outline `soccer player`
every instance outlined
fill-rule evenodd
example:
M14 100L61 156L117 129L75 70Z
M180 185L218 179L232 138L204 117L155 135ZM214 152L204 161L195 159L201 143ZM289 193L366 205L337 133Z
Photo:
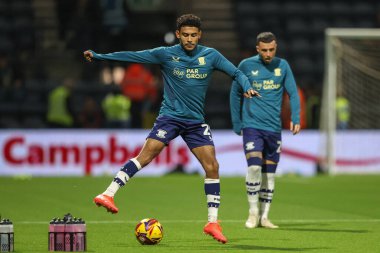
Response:
M159 114L153 127L147 138L141 151L138 156L128 161L117 174L105 192L95 197L94 201L97 205L102 206L112 213L117 213L118 209L114 203L114 194L122 187L140 170L151 162L164 148L170 141L180 135L201 164L205 172L204 188L208 206L208 222L202 231L220 242L226 243L227 239L222 233L222 229L218 223L217 218L220 201L220 194L219 165L216 159L214 145L209 125L205 123L204 112L205 95L214 69L222 71L232 77L242 88L244 96L251 97L259 95L252 88L246 76L215 49L203 46L198 43L201 37L201 22L200 18L192 14L181 15L177 20L176 36L179 40L179 44L169 47L161 47L136 52L130 51L102 54L98 54L90 50L84 52L84 56L89 62L93 59L102 60L111 60L142 63L160 64L164 82L164 89L163 100Z
M279 161L281 149L281 119L280 117L283 92L286 91L290 97L291 113L290 129L294 135L300 132L300 104L295 81L290 67L286 60L276 57L277 43L275 35L269 32L264 32L257 35L256 49L258 54L243 60L238 67L242 72L246 74L253 87L260 93L261 97L248 100L241 96L243 91L235 81L233 82L230 95L230 104L233 127L234 132L239 135L243 135L243 142L245 155L247 160L248 168L246 176L246 186L249 205L249 215L245 225L248 228L254 228L260 226L267 228L278 228L268 218L270 208L274 193L275 179L274 175Z

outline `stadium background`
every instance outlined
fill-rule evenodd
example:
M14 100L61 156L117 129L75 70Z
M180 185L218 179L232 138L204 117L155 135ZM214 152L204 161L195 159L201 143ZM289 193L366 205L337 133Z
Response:
M40 175L45 173L49 175L70 174L76 175L91 174L85 164L78 165L76 159L85 162L86 158L63 157L62 152L56 154L55 163L43 157L31 157L29 163L14 163L8 158L22 159L35 142L47 155L49 147L60 145L65 149L75 146L84 147L95 146L89 158L102 161L95 165L96 174L113 173L124 158L118 163L103 162L98 146L107 147L107 141L116 134L121 135L119 142L127 143L136 154L144 138L139 141L128 139L134 132L144 137L152 125L161 101L162 82L158 67L153 65L144 66L153 77L152 96L143 98L137 113L132 114L132 125L127 129L108 128L102 105L107 95L132 82L127 76L126 70L129 64L110 62L85 63L82 54L85 49L92 49L98 52L108 52L128 50L139 50L177 43L173 36L176 17L181 14L192 12L202 17L204 34L201 43L216 48L236 65L245 57L254 54L256 34L262 31L273 31L279 38L278 56L286 58L291 65L303 96L302 123L304 129L300 137L287 139L288 132L284 131L284 150L278 174L292 174L313 175L327 168L321 168L320 158L327 149L320 130L325 54L325 28L377 28L380 24L379 3L373 0L359 1L276 1L222 0L218 1L122 0L77 1L73 0L2 0L0 5L0 135L2 145L2 151L0 175L29 174ZM215 72L208 92L205 109L206 119L219 139L229 140L229 147L217 145L217 149L225 150L217 156L222 160L222 172L231 175L244 175L244 162L239 152L240 139L232 134L229 112L228 99L231 80L224 73ZM361 124L361 129L354 128L360 119L348 124L348 130L336 134L338 172L380 172L378 154L378 127L369 117L367 126ZM74 122L70 129L51 129L47 118L49 93L68 80L74 83L71 98L71 109L74 116ZM171 162L165 170L156 169L156 175L183 169L187 172L202 170L193 164L194 156L186 160ZM96 116L84 117L89 107L95 111ZM353 141L358 148L351 151L347 148ZM284 111L284 127L288 126L287 119L288 111ZM87 140L73 137L87 135ZM20 138L25 141L12 143ZM241 164L233 164L238 159ZM58 138L49 138L50 134Z
M344 28L376 28L380 26L379 2L374 0L356 1L334 1L326 0L300 1L294 0L290 1L208 0L181 1L165 0L130 0L124 1L112 0L86 1L58 0L54 1L38 0L2 0L0 4L0 75L1 79L0 96L0 128L46 128L47 95L52 88L61 84L65 78L73 78L77 83L74 89L74 112L79 114L83 106L83 102L87 96L94 98L98 104L120 79L120 67L124 68L127 64L107 63L85 64L81 52L90 48L98 52L107 52L129 50L140 50L175 43L169 33L174 31L176 17L182 13L193 12L202 17L204 33L202 43L217 49L237 65L241 59L254 53L256 34L262 31L272 31L278 36L279 42L278 56L285 57L293 68L297 83L303 92L307 102L321 97L324 71L324 30L329 27ZM230 129L229 112L228 103L220 103L220 98L227 98L231 81L225 74L215 73L208 94L206 108L207 120L214 129ZM310 102L306 114L308 128L318 128L319 124L318 106L319 102ZM155 66L147 66L159 80L160 74ZM115 78L106 76L109 71L115 71ZM160 88L160 80L157 84L158 93ZM151 107L156 111L159 104ZM150 123L143 126L150 129Z

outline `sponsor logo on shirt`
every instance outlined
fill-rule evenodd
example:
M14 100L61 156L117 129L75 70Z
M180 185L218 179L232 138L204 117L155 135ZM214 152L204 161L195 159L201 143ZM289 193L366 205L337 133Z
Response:
M172 61L175 62L179 62L180 61L180 57L172 56Z
M270 90L279 89L281 86L281 84L276 84L275 85L274 80L264 80L263 83L259 83L255 81L252 82L252 85L254 89L258 91L262 89L266 90Z
M266 90L273 89L271 90L275 89L279 89L281 86L280 84L276 84L275 85L274 80L264 80L263 83L263 89Z
M255 90L261 90L262 86L262 83L258 83L255 81L254 80L252 84Z
M254 70L256 71L252 70L251 72L253 76L258 76L259 72L258 70Z
M180 78L184 78L183 77L185 73L185 72L177 68L174 68L173 72L173 76L174 75Z
M190 79L205 79L207 77L207 73L201 73L200 74L199 69L195 68L196 69L186 69L186 77Z

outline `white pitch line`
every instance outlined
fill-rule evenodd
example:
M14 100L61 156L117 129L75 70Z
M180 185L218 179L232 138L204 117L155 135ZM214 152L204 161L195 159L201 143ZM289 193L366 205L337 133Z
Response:
M329 222L338 223L375 223L380 222L380 219L319 219L293 219L295 220L289 219L284 220L271 220L277 223L331 223ZM107 221L93 221L84 221L88 224L134 224L138 221L111 220ZM206 220L160 220L160 222L165 223L204 223ZM15 221L14 224L48 224L50 221ZM246 220L220 220L224 223L244 223Z

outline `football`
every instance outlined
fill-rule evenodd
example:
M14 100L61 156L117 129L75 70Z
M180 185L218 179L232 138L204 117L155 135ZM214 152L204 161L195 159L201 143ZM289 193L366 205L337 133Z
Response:
M163 228L161 224L158 220L151 218L141 220L136 226L135 231L136 239L143 245L153 245L157 244L162 240L163 236Z

